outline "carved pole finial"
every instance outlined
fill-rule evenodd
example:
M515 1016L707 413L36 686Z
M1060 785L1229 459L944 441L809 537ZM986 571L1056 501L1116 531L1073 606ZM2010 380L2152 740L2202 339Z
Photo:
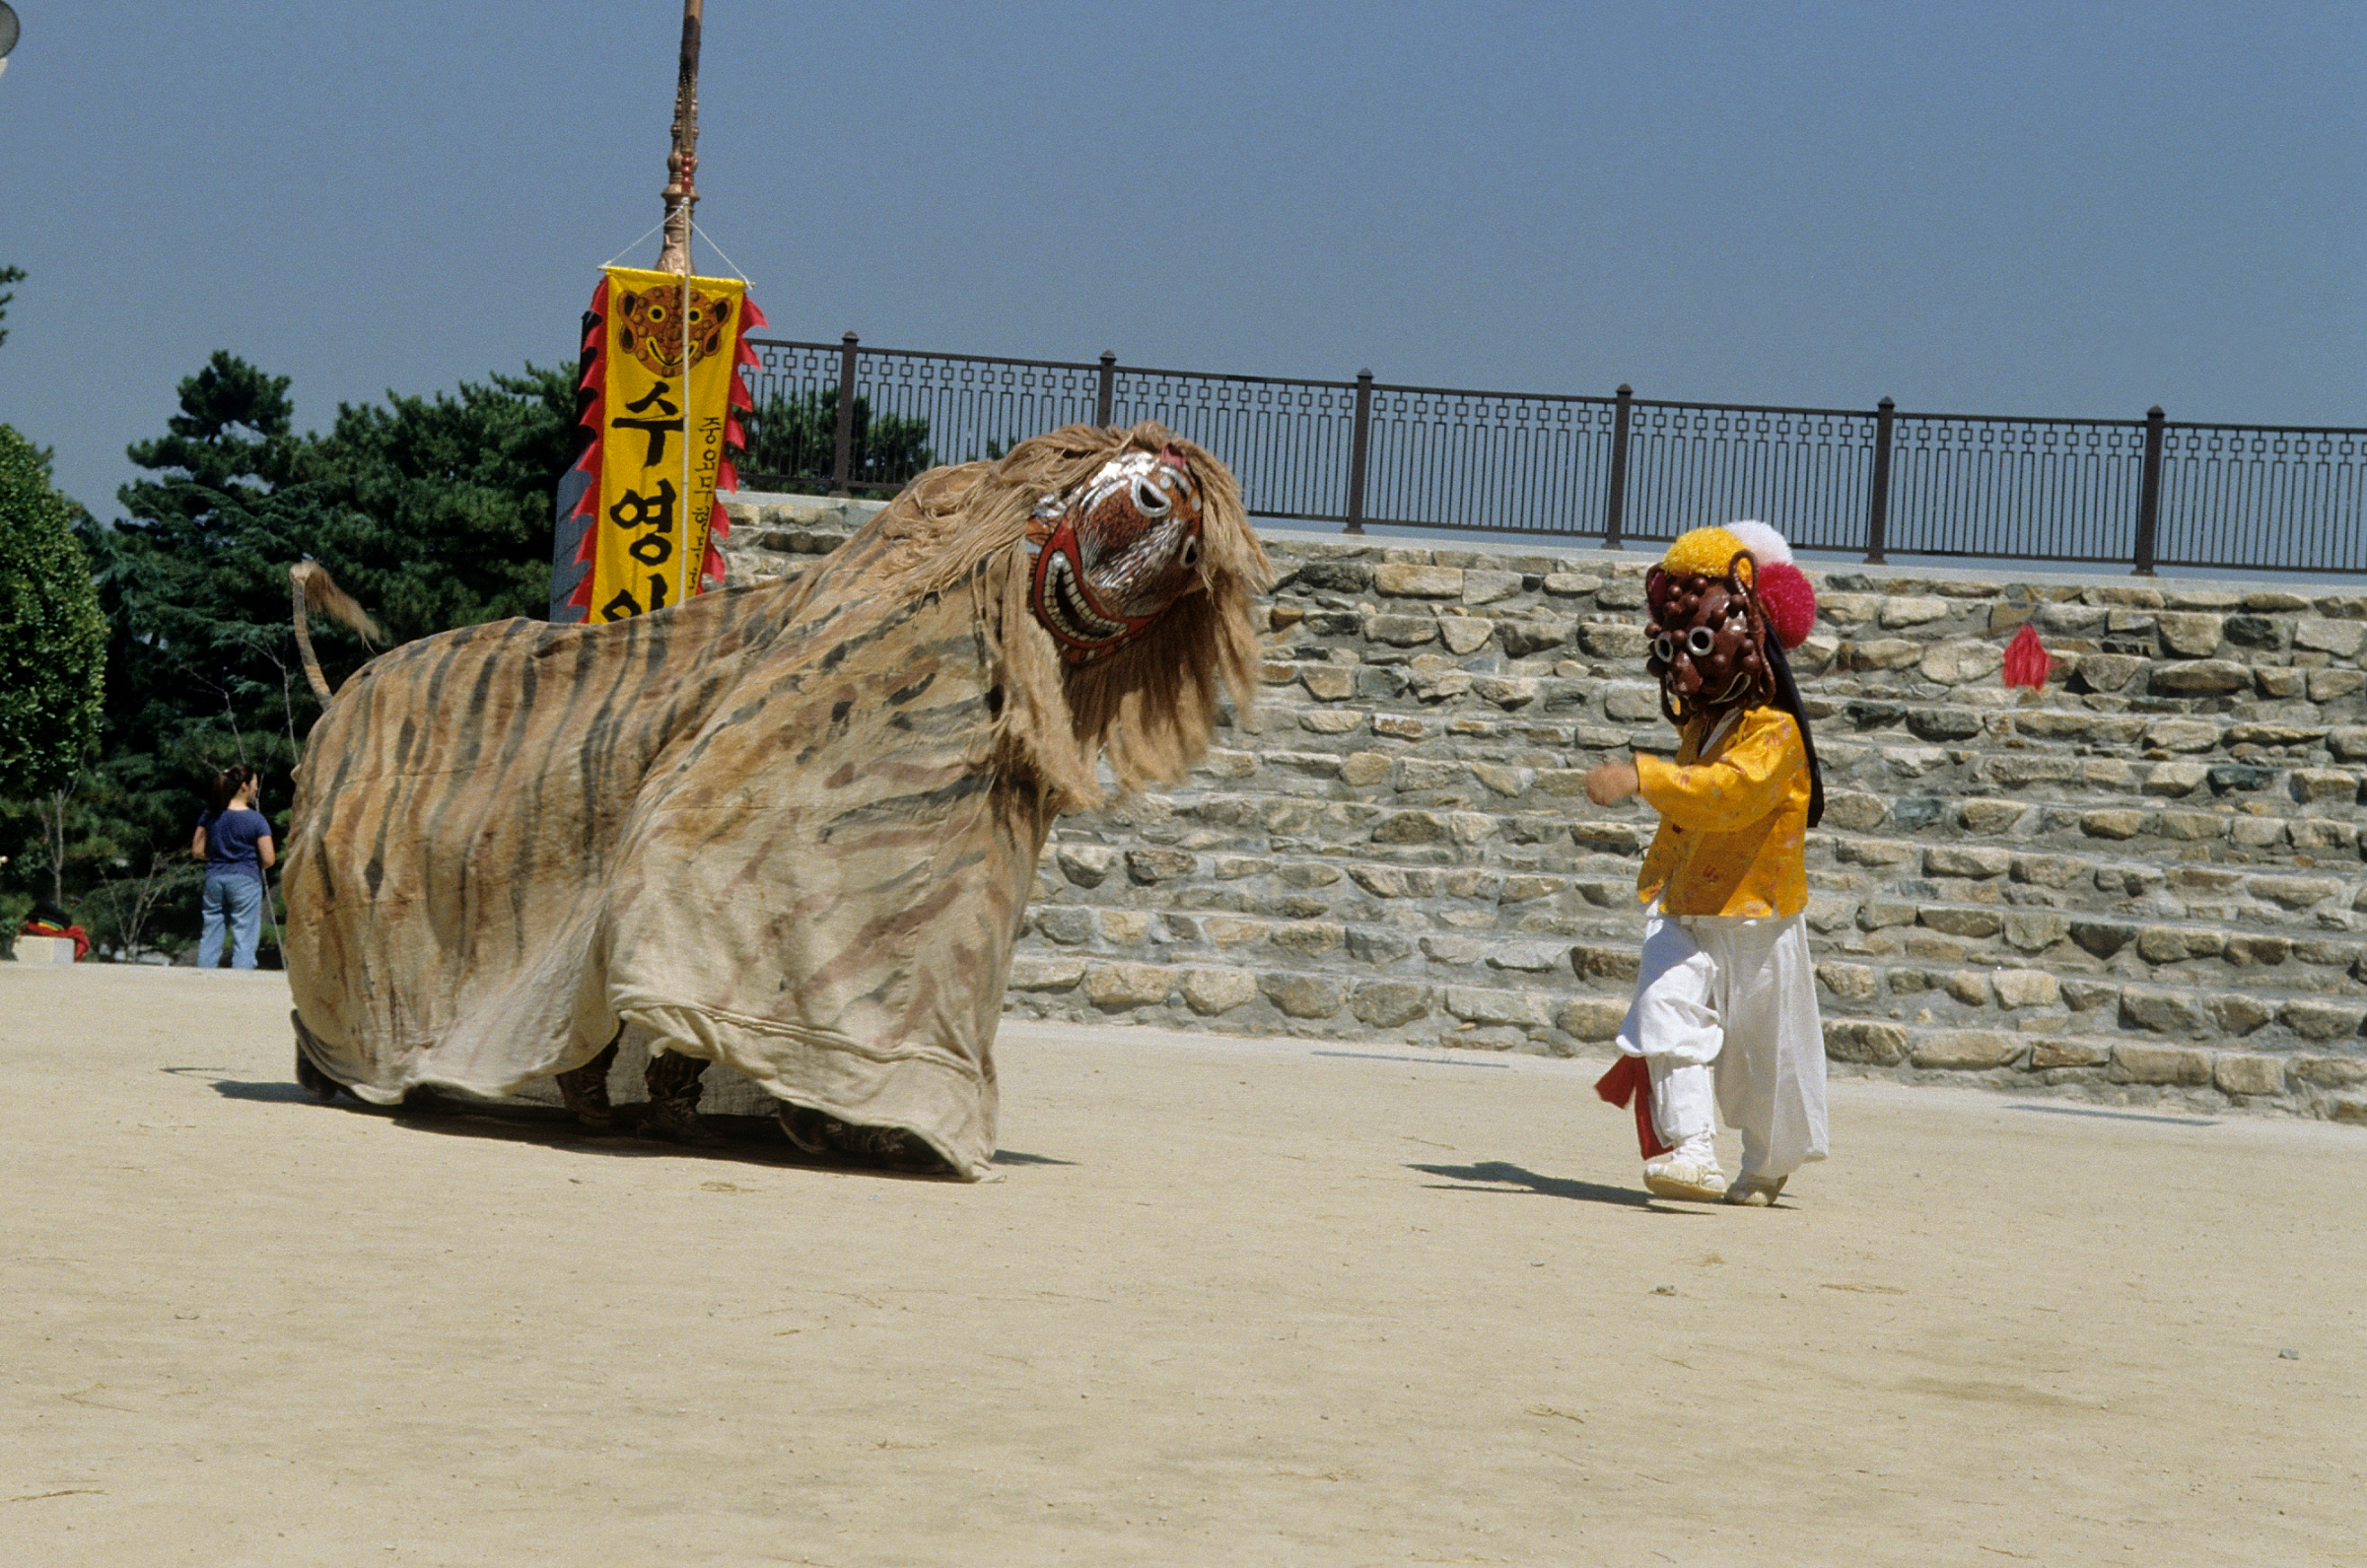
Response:
M697 81L701 34L703 0L684 0L677 95L667 166L668 181L662 192L665 213L661 250L657 270L689 275L692 211L696 203Z

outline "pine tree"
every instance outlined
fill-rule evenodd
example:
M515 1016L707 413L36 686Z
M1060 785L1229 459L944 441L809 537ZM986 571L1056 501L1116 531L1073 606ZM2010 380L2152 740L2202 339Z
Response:
M118 493L128 517L113 526L82 523L106 623L108 672L103 761L88 776L75 853L84 864L82 913L104 945L126 947L141 921L180 946L194 938L194 877L174 884L205 785L219 769L244 761L266 776L262 806L284 833L290 772L319 708L302 675L293 641L288 567L315 557L400 641L507 615L539 613L547 602L551 490L572 457L573 390L565 374L533 368L425 398L389 393L386 405L343 406L327 437L296 434L287 381L221 351L179 386L179 407L162 438L132 444L130 458L152 473ZM333 687L372 653L356 638L316 616L312 633Z
M335 513L315 551L340 583L355 593L397 641L509 616L540 617L547 612L553 487L575 458L575 390L565 372L528 367L519 375L494 375L489 385L462 382L455 395L410 396L388 392L385 407L341 405L332 431L313 450L313 470L329 484Z

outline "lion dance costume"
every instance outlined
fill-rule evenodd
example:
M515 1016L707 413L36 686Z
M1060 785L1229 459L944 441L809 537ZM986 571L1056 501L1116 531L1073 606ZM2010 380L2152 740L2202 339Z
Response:
M1664 1197L1768 1205L1796 1169L1827 1154L1824 1047L1805 927L1804 833L1820 820L1824 800L1811 735L1783 651L1805 640L1816 618L1815 594L1781 537L1764 523L1742 522L1683 534L1647 577L1649 670L1660 681L1663 713L1680 731L1675 762L1637 754L1635 787L1662 818L1637 881L1647 913L1636 992L1616 1040L1623 1057L1597 1087L1606 1099L1635 1109L1647 1189ZM1741 1170L1730 1185L1720 1171L1712 1140L1716 1114L1742 1132Z
M995 1144L994 1034L1040 850L1059 812L1184 773L1214 736L1223 686L1244 709L1256 687L1258 648L1249 608L1272 575L1227 470L1203 449L1151 424L1126 431L1072 427L1022 443L998 461L933 469L824 561L794 580L725 590L611 624L571 627L517 620L425 637L371 661L329 699L302 630L307 586L332 611L342 598L310 562L297 567L299 647L326 705L300 770L286 887L300 1077L316 1091L392 1104L419 1090L497 1098L548 1077L587 1124L608 1122L606 1072L628 1021L655 1039L644 1128L690 1142L717 1141L697 1113L702 1071L720 1061L772 1097L791 1140L901 1168L985 1176Z

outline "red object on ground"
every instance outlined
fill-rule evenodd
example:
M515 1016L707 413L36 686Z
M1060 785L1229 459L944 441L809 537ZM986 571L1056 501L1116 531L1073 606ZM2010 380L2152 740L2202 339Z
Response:
M2003 678L2007 687L2026 686L2035 691L2044 689L2051 671L2052 659L2042 645L2034 627L2026 623L2011 641L2004 655Z
M1623 1107L1633 1104L1641 1155L1647 1160L1669 1152L1670 1148L1659 1139L1652 1124L1648 1066L1642 1057L1623 1054L1614 1064L1595 1084L1596 1094L1609 1103Z
M92 944L84 928L79 925L61 926L42 920L29 920L20 927L20 935L71 938L75 943L77 963L86 958Z

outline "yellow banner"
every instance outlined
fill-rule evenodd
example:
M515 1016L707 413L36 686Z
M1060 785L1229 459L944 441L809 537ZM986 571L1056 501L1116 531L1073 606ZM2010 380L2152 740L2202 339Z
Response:
M744 309L742 281L608 267L601 325L597 493L587 620L606 623L682 602L704 585Z

